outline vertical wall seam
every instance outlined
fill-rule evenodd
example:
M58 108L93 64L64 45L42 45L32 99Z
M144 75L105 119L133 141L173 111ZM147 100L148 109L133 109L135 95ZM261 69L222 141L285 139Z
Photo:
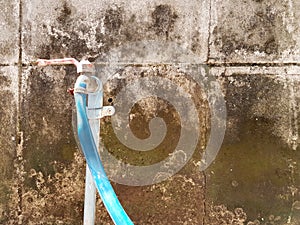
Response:
M204 189L203 196L203 212L204 216L203 214L202 224L204 225L207 223L205 223L207 215L207 209L206 198L206 194L207 180L207 176L204 170L203 173L203 185Z
M19 52L18 59L18 95L17 114L17 132L19 133L21 130L20 126L21 120L21 102L22 98L21 94L22 90L22 54L23 56L22 47L22 0L19 0L19 20L18 35L19 33L18 40L18 48ZM18 140L18 143L20 143L20 140Z
M21 108L22 102L22 58L23 54L22 31L23 30L22 25L23 19L22 4L22 0L18 0L19 9L19 13L18 40L18 48L19 52L18 59L18 83L17 116L17 125L16 130L17 134L16 157L17 157L16 162L16 175L17 179L16 183L17 187L18 199L17 208L18 206L17 216L18 224L23 224L22 213L22 206L23 184L24 169L23 152L23 135L21 127L21 118L22 112Z
M208 65L210 57L211 39L211 35L212 17L212 0L209 0L209 14L208 31L207 48L207 57L206 61L207 65ZM207 198L206 194L207 190L207 176L205 171L203 171L203 192L203 214L202 224L205 225L206 223L207 212ZM207 143L207 136L205 139L205 143ZM206 126L206 128L207 130L208 126Z
M207 53L207 57L206 61L208 64L210 57L210 53L211 55L210 51L211 45L211 34L212 18L212 0L209 0L209 16L208 31L208 42L207 44L208 48Z

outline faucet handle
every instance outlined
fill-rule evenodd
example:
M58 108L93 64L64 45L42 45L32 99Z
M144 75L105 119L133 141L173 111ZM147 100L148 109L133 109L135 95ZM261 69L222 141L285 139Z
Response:
M36 62L38 67L39 66L58 65L75 65L77 68L77 73L93 73L94 71L94 67L90 61L83 59L79 62L79 61L73 58L64 58L62 59L38 59Z
M40 66L57 65L61 65L72 64L76 66L77 67L79 63L76 59L72 58L65 58L61 59L48 59L50 60L44 59L38 59L37 61L37 65Z

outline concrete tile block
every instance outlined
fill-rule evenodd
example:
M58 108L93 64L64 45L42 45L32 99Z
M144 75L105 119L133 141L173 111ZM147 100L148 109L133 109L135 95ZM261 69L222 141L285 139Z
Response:
M22 94L23 99L22 104L23 111L21 124L25 139L24 144L24 154L28 164L36 170L40 170L44 172L49 173L48 167L50 162L61 159L67 161L72 159L76 144L75 146L72 124L72 118L73 96L67 93L67 89L73 85L77 76L75 67L69 67L71 72L66 75L65 67L53 67L37 68L29 67L24 69L23 76L24 88ZM67 146L70 146L68 150L63 148Z
M23 79L21 128L23 135L22 154L24 159L23 164L25 174L23 184L22 206L21 219L23 224L50 223L57 224L61 223L68 224L78 224L82 217L82 208L84 188L84 161L77 148L72 127L72 118L73 96L67 93L67 88L71 87L77 76L75 67L53 67L39 68L29 67L23 68L22 81ZM65 70L69 70L67 74Z
M104 87L106 94L103 104L113 104L116 108L115 120L117 124L126 120L133 134L140 139L148 138L151 132L159 133L160 129L147 126L153 117L162 117L167 125L167 131L165 137L159 145L148 151L136 151L131 147L136 144L132 142L125 144L116 133L113 120L104 119L101 128L102 142L106 147L117 159L115 163L104 161L104 166L115 182L116 174L125 172L121 177L128 177L135 169L131 168L120 167L118 171L109 168L118 166L121 161L137 167L146 167L142 179L153 179L148 173L151 165L155 169L160 168L159 163L163 162L169 173L158 172L155 177L171 175L169 179L152 185L137 187L117 185L115 189L130 216L136 224L202 224L204 215L204 195L205 187L203 174L199 169L200 153L205 142L206 135L207 103L203 98L203 91L200 87L192 78L191 70L193 66L187 65L182 66L164 65L134 65L130 64L116 70ZM180 141L193 133L181 124L185 120L192 120L197 116L199 117L200 137L195 149L186 149L182 148L185 155L184 166L176 175L174 170L181 164L183 159L172 160L169 156L176 151ZM173 99L177 100L186 110L187 115L176 110ZM123 117L121 104L133 106L128 114ZM148 82L150 88L146 88L144 81L149 78L157 78L153 88ZM135 102L127 100L144 95L151 96ZM198 115L192 113L190 102L197 108ZM189 100L185 99L182 90L191 95ZM176 86L175 90L165 79L169 80ZM169 91L165 96L158 86L164 90ZM129 133L123 133L124 137L130 137ZM192 156L187 152L193 151ZM109 97L112 103L108 102Z
M207 171L207 206L213 202L213 207L207 210L212 210L209 224L219 224L222 219L228 220L229 225L236 218L237 210L248 216L246 221L272 222L276 217L279 224L283 224L290 219L293 203L298 201L298 197L294 197L294 188L299 186L297 175L300 169L296 166L299 161L299 125L297 102L297 92L295 83L299 82L300 67L232 67L230 68L213 68L212 73L216 75L223 87L227 104L227 129L223 144L215 161ZM230 215L227 219L221 216L226 213Z
M295 63L299 62L300 43L299 32L300 5L298 0L282 1L271 0L267 1L250 1L238 2L213 0L211 8L212 9L210 34L211 32L210 45L210 62L221 62L244 63L254 62L265 63L284 62Z
M83 4L82 1L74 0L66 2L56 0L50 2L38 0L32 1L23 1L24 14L23 18L24 34L23 32L24 52L23 60L28 62L37 58L74 57L80 59L85 56L95 60L99 56L103 57L110 50L120 46L133 44L138 41L153 40L160 42L168 41L177 43L199 56L203 63L207 57L208 24L209 6L208 1L172 1L168 0L164 1L132 1L128 2L119 0L109 1L88 1Z
M16 0L10 1L1 0L0 3L2 6L0 10L0 27L1 31L0 38L0 51L1 63L2 65L6 64L10 64L10 65L14 64L18 62L19 54L19 1Z

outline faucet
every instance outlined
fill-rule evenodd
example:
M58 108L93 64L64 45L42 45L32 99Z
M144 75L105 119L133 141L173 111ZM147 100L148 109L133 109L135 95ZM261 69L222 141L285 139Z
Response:
M105 172L99 153L100 119L106 116L112 116L115 112L114 106L103 106L103 85L100 79L95 76L95 70L94 65L87 60L83 59L80 62L73 58L64 58L62 59L37 59L37 66L60 65L64 65L71 64L77 66L77 72L79 75L76 81L74 88L68 91L74 95L77 114L77 133L80 145L79 147L81 148L87 163L86 170L85 192L84 209L84 225L93 225L95 221L96 188L111 218L116 225L133 225L133 223L123 208L116 195Z

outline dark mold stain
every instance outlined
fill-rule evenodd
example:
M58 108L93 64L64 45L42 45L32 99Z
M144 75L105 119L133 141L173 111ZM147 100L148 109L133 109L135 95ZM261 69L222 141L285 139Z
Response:
M98 46L88 47L88 39L84 39L78 35L81 33L90 35L91 29L91 25L84 20L87 18L81 18L82 22L78 26L78 18L72 17L74 11L73 7L70 3L64 2L61 8L55 9L60 12L60 13L55 22L51 25L50 29L52 34L49 34L49 44L43 45L38 53L38 58L50 58L54 56L56 57L71 57L79 59L86 57L92 62L101 54L108 51L119 43L121 39L128 39L133 40L137 35L130 22L128 22L126 29L123 29L124 18L123 20L124 9L120 7L114 8L109 8L105 11L104 20L105 34L101 33L101 22L96 29L95 39ZM48 33L45 23L42 27L44 32ZM135 20L133 15L130 21ZM95 19L101 21L101 17ZM56 30L63 31L61 32L56 32Z
M279 55L285 49L294 45L294 41L283 25L282 13L273 6L262 5L250 18L246 18L242 20L234 17L236 12L230 12L218 26L214 28L213 33L215 37L214 43L226 57L232 54L237 50L244 50L251 53L256 51L263 52L269 55ZM285 39L284 43L280 40Z
M124 15L125 13L123 8L121 7L117 7L113 8L108 8L105 12L104 19L104 23L105 33L101 33L101 25L100 23L96 29L96 33L95 37L97 42L100 42L104 44L100 50L99 48L99 52L103 53L107 52L112 48L117 47L122 39L128 40L132 40L135 35L134 30L134 26L132 26L132 21L127 23L124 20Z
M114 33L119 33L120 30L123 23L123 17L122 19L123 10L120 8L116 8L118 9L110 9L106 10L105 16L104 19L104 23L105 27L109 32Z
M169 37L169 33L173 31L175 22L178 17L178 15L172 10L171 6L167 5L158 5L152 13L152 17L153 23L151 27L155 32L156 34L161 36L164 35L168 38Z
M232 75L232 77L225 77L226 88L226 92L227 108L228 116L239 117L243 114L243 119L247 117L251 117L253 115L249 112L249 108L254 105L257 99L266 98L270 102L278 102L280 96L279 91L284 89L284 84L280 83L274 82L273 78L268 76L264 76L261 74L256 75L242 74L237 73ZM271 94L274 90L276 94ZM233 76L234 82L231 81ZM244 84L242 85L236 85L238 84Z
M102 57L105 58L107 52L129 42L133 42L148 39L153 39L153 33L163 38L169 38L170 34L174 29L174 25L178 17L176 12L168 5L158 5L152 13L152 20L149 28L149 23L140 23L136 18L136 14L126 15L123 6L108 6L100 15L93 18L93 22L89 24L88 18L83 16L76 16L76 8L69 2L66 1L61 3L61 7L55 9L58 13L57 17L50 25L45 23L41 24L41 33L44 34L48 42L39 46L38 51L27 50L39 58L54 58L71 57L79 59L86 57L92 62ZM24 46L30 46L31 42L30 31L28 35L24 35ZM31 31L31 23L29 20L26 24L27 30Z
M200 37L199 39L200 33L197 31L196 31L192 38L192 41L191 50L195 53L200 50Z
M9 159L7 158L15 156L15 141L11 141L12 137L15 136L15 127L12 120L13 119L13 115L16 111L12 108L14 100L13 91L10 91L9 89L12 81L6 76L3 76L1 71L0 73L0 95L1 99L0 104L0 121L1 125L0 130L0 151L2 155L3 160L4 161L0 160L0 178L3 174L5 176L11 173L10 169L5 169L5 165L2 164L8 163Z
M247 120L254 121L256 123L264 121L264 131L268 131L272 137L280 140L282 146L289 148L288 143L281 138L279 138L275 131L279 129L277 125L278 121L284 121L288 115L287 112L287 103L282 99L288 98L289 94L285 87L284 83L274 79L273 75L263 74L244 74L236 73L227 78L227 76L223 78L224 86L226 93L225 97L227 109L227 128L224 141L225 145L228 142L232 143L239 142L241 133L240 129L242 129ZM259 102L264 102L271 104L259 114L254 113L261 110Z
M78 28L74 27L75 22L75 18L70 17L74 12L73 6L69 3L65 1L62 6L62 8L55 9L61 13L57 18L57 23L52 25L50 29L51 29L51 33L55 33L55 29L60 30L69 35L61 35L59 32L55 35L49 35L50 43L41 47L39 54L39 58L51 58L54 53L56 58L61 57L71 57L79 59L83 58L87 52L91 52L92 51L88 48L85 40L80 39L77 31L79 30L85 33L89 31L89 27L83 26L83 24ZM46 27L45 23L42 27L46 32ZM94 54L94 52L91 53Z
M63 4L63 8L61 9L61 13L59 17L57 19L59 23L64 24L70 19L70 15L72 14L72 11L70 7L66 1ZM55 10L59 10L58 8Z
M279 46L274 36L271 36L265 43L264 47L266 48L264 49L267 54L274 54L278 52Z
M0 71L0 84L2 88L5 87L9 86L11 83L11 81L8 77L4 76L3 75Z

